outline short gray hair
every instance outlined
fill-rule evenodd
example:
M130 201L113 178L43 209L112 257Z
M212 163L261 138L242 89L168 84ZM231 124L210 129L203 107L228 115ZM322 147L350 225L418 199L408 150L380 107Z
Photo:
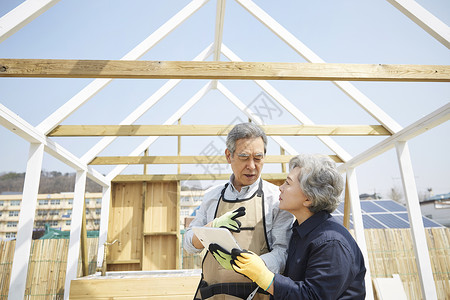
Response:
M226 144L227 149L228 149L233 157L236 147L236 141L240 139L244 139L255 138L261 137L264 143L264 155L266 152L267 142L267 138L265 133L258 125L251 123L241 123L234 126L227 135Z
M315 154L301 154L291 159L289 163L290 170L298 166L301 169L298 178L301 188L306 197L312 202L309 210L314 213L324 210L331 213L336 209L340 202L339 198L343 189L343 179L337 170L335 162L331 160L328 156Z

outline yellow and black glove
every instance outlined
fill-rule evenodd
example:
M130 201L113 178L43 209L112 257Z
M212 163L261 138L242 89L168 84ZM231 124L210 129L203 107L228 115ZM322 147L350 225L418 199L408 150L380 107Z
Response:
M233 269L231 265L232 258L230 253L222 247L219 245L215 243L211 243L209 246L209 250L219 264L224 268L229 270L233 270Z
M253 281L259 286L266 291L270 287L272 283L274 278L274 274L267 268L263 260L259 256L254 253L250 251L245 250L241 250L234 248L232 251L232 268L237 272L242 274L246 276Z
M219 217L214 219L212 223L212 227L220 228L219 227L230 229L228 230L235 232L240 232L241 221L237 220L236 219L245 215L245 207L241 207L233 211L228 212L223 215Z

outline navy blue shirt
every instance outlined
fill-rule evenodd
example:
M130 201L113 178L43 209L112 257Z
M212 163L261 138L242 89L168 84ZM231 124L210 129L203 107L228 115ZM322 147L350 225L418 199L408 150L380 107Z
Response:
M275 274L273 299L365 299L365 285L364 278L366 270L362 254L356 242L346 228L334 220L332 216L324 210L315 214L299 225L296 220L291 231L293 231L288 250L288 256L284 275Z

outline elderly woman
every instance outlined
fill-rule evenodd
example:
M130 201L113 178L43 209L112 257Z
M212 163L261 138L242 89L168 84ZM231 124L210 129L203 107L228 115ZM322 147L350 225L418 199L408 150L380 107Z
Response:
M263 261L255 254L246 250L232 249L233 268L237 272L245 275L254 281L263 289L273 295L273 299L365 299L365 293L364 277L366 272L363 256L357 244L347 229L337 222L331 214L339 204L339 197L343 189L343 180L336 168L335 163L326 156L316 155L300 155L291 159L289 164L290 172L285 182L280 188L280 208L289 212L295 216L296 220L293 225L284 275L275 274L268 270Z

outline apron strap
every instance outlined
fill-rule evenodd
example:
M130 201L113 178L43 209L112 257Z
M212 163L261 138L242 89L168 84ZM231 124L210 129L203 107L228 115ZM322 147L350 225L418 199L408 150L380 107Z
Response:
M209 285L205 287L200 287L200 291L202 299L206 299L211 297L215 295L222 294L231 295L242 299L246 299L258 286L254 283L241 283L221 283ZM258 292L267 293L260 289L259 289Z

